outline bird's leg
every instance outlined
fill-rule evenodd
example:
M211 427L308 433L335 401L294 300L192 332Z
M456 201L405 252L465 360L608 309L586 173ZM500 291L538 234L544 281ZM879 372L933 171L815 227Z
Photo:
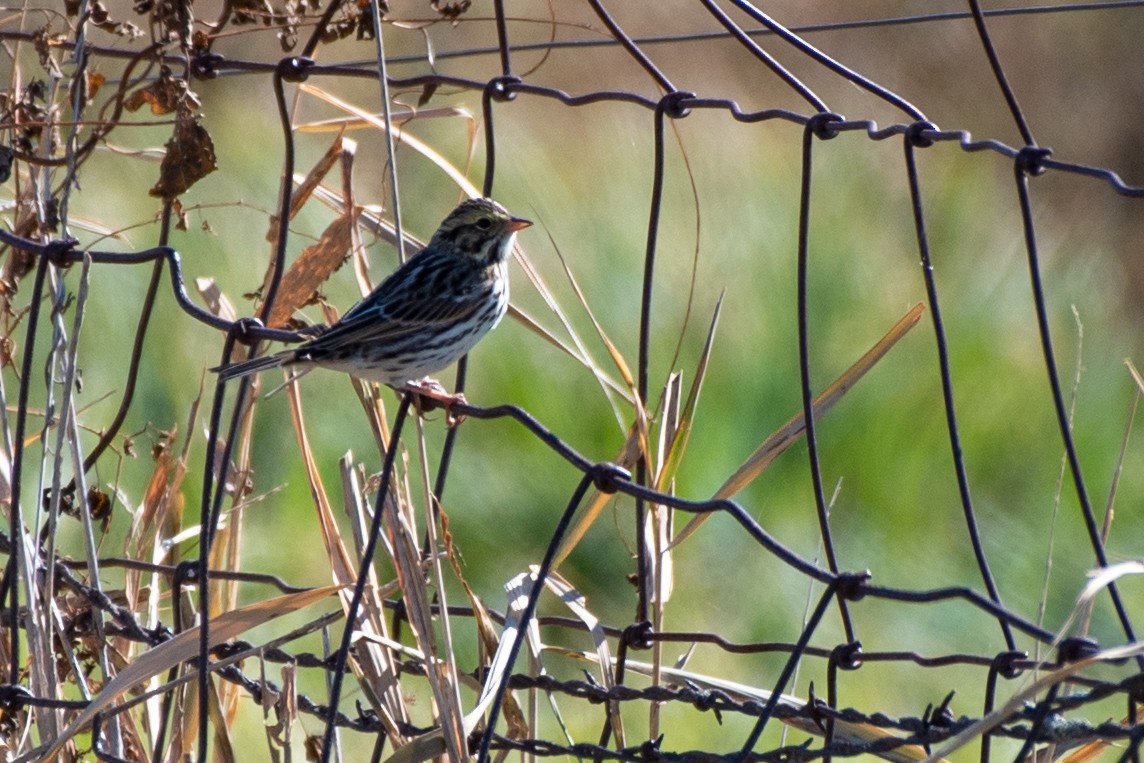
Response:
M468 403L462 393L450 393L436 380L427 377L420 380L407 382L400 391L411 393L414 397L418 409L423 412L433 410L439 407L445 410L447 417L447 425L451 427L456 426L463 420L463 416L454 416L451 410L453 405Z

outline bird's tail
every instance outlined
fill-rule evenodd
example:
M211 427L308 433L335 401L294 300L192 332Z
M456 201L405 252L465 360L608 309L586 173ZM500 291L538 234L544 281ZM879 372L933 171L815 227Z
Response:
M279 367L293 360L292 352L284 352L265 356L213 368L211 370L219 375L220 380L224 381L245 376L273 368Z

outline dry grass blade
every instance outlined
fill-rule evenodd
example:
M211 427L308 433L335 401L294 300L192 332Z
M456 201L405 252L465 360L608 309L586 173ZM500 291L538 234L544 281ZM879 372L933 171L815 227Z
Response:
M340 586L350 586L356 581L356 571L352 561L342 541L340 529L337 525L332 509L314 459L305 427L301 402L296 383L290 381L286 386L292 419L300 450L310 492L316 508L319 525L329 561L334 582Z
M0 503L6 504L10 501L11 497L12 478L11 471L12 466L10 458L5 448L0 447Z
M211 725L214 730L214 746L212 750L213 759L222 763L235 763L236 759L233 739L230 732L233 727L233 717L228 717L224 707L224 700L221 694L219 685L215 682L210 682L207 687L210 693L209 716ZM231 684L224 684L224 686L231 686Z
M816 419L826 412L878 362L899 341L919 322L925 307L920 302L910 310L870 349L819 395L813 400L812 409ZM749 484L780 454L806 432L804 414L800 411L761 444L744 463L714 494L713 499L729 499ZM678 545L693 533L709 518L710 514L702 514L694 517L676 536L673 545Z
M1094 570L1089 573L1089 580L1079 595L1072 611L1059 630L1058 637L1054 642L1054 646L1062 639L1076 621L1084 618L1090 610L1093 601L1099 592L1125 575L1144 575L1144 562L1136 561L1125 561Z
M1144 377L1142 377L1140 373L1131 360L1125 360L1125 364L1128 369L1139 392L1144 393Z
M1015 694L1002 706L989 715L980 719L945 742L942 748L926 759L925 763L934 763L939 755L945 756L1019 713L1043 691L1078 674L1088 667L1097 663L1124 660L1144 654L1144 643L1135 642L1123 646L1105 650L1063 666L1042 676ZM1089 580L1080 593L1068 617L1057 632L1051 646L1055 648L1070 632L1074 623L1084 618L1096 596L1124 575L1144 575L1144 562L1128 561L1093 570L1089 574Z
M356 221L359 226L392 246L396 247L398 241L396 228L392 222L382 216L381 207L360 204L355 206L356 212ZM314 189L313 197L339 214L344 214L347 207L343 193L322 185ZM404 247L412 251L417 251L424 247L425 243L407 231L403 230ZM305 179L300 175L295 175L295 183L301 183ZM369 289L364 289L362 293L368 293Z
M614 495L593 489L585 501L583 507L578 513L578 517L575 523L568 531L553 561L552 569L556 570L583 538L608 502L613 499ZM618 455L613 461L615 465L628 470L635 464L640 452L640 437L634 425L628 432L627 438Z
M649 559L652 588L652 603L656 605L656 614L662 616L662 607L670 599L673 586L673 568L670 544L673 531L674 511L668 506L657 503L650 506L645 519L645 541L651 552ZM656 459L659 468L654 477L656 489L674 496L674 478L664 472L670 443L678 442L681 423L680 399L682 392L682 376L678 373L672 373L665 387L663 420L659 430ZM654 621L658 628L661 617L657 616Z
M626 362L594 316L570 269L561 257L561 261L571 286L628 387L630 401L636 408L636 422L629 428L626 441L619 454L612 463L628 470L633 467L642 452L654 475L656 472L656 461L651 457L649 425L646 409L639 399L632 374ZM577 521L569 530L554 560L553 570L557 569L581 540L612 496L594 489L587 499ZM687 417L688 427L692 418L702 379L705 373L719 311L718 304L698 371L696 383L692 390ZM677 433L673 433L670 453L677 454L673 468L678 467L678 459L687 436L679 440ZM601 372L593 365L587 365L602 379Z
M638 434L639 452L643 454L646 462L654 470L653 459L650 447L650 424L645 402L640 399L634 376L626 360L604 330L592 311L584 294L564 259L556 250L570 286L597 333L629 391L631 400L635 408L636 416L635 429ZM601 372L596 371L597 378ZM621 415L617 410L617 417Z
M482 602L462 583L475 605L482 641L493 654L474 708L464 715L460 723L466 738L477 728L490 704L496 696L496 690L508 668L507 657L519 629L520 618L535 578L535 570L532 575L520 574L505 585L510 599L503 631L498 639L495 632L495 626ZM387 758L385 763L420 763L446 754L448 750L443 729L439 727L416 739ZM503 708L511 737L514 732L527 732L520 706L510 692L505 694ZM451 550L447 555L456 571L458 565ZM451 549L451 540L446 529L444 531L446 548ZM422 654L419 658L425 661L428 669L430 660ZM443 527L447 529L447 521L442 513Z
M46 752L38 759L47 761L54 757L70 739L89 725L96 714L106 711L124 693L155 676L182 663L195 660L199 650L200 627L194 627L138 656L120 671L58 737L50 742ZM209 634L211 648L237 637L249 630L327 598L339 590L340 586L328 586L277 597L223 613L211 620Z
M283 275L278 297L268 318L268 325L275 327L283 326L295 310L309 303L318 289L346 260L351 250L357 211L352 199L346 199L345 209L324 231L317 242L305 248ZM311 196L331 169L341 160L344 186L349 184L347 174L351 171L357 143L339 136L307 176L299 183L291 199L291 220ZM268 235L269 241L274 241L279 233L276 220Z
M602 685L609 690L615 687L614 674L606 666L613 665L607 638L600 620L586 606L586 597L564 578L556 573L552 573L545 579L545 585L587 628L592 640L600 667L599 675ZM621 748L625 746L622 718L618 701L611 701L609 705L608 717L611 723L616 745ZM535 629L530 629L530 639L534 653L539 657L542 651L539 635ZM530 579L534 581L539 573L539 566L532 566Z
M77 385L79 340L85 316L91 273L91 256L85 254L75 300L73 321L66 348L60 346L63 373L57 426L52 458L48 506L46 559L36 562L50 569L57 559L57 537L63 492L65 459L70 461L82 522L87 575L96 591L103 592L95 526L83 472L83 458L75 409ZM30 580L26 622L29 649L28 681L32 691L39 696L59 696L63 689L62 676L57 663L57 641L69 630L57 601L54 575L43 575L34 584ZM103 681L114 675L113 658L104 629L105 613L93 608L90 625L90 651L86 659L97 662ZM45 737L56 735L65 718L64 714L52 709L32 707L29 715L33 723ZM69 666L85 699L90 697L90 689L74 650L69 646L66 650ZM114 752L122 751L124 739L118 719L110 719L106 729L108 749ZM39 513L37 509L32 527L39 523Z
M576 347L577 353L569 353L591 371L606 392L619 388L592 359L579 335L569 320L543 283L531 262L522 256L520 260L523 270L561 323ZM550 242L568 281L578 300L591 320L597 332L606 345L611 345L588 305L587 301L551 232L546 230ZM635 386L631 379L631 373L628 369L625 380L627 388L620 394L628 403L634 406L636 402ZM612 406L617 421L622 427L626 417L609 394L608 399ZM614 361L617 354L614 347L609 347ZM626 371L626 364L622 364L621 372Z
M476 729L486 710L495 697L497 687L508 668L507 657L519 629L520 615L524 608L530 587L521 582L528 577L522 574L514 578L507 586L510 602L503 631L489 668L486 672L484 682L475 707L462 718L461 726L466 737ZM443 729L439 727L428 733L420 736L407 745L397 750L384 763L418 763L447 754L448 748ZM425 660L427 670L430 666L430 657ZM451 757L457 761L463 758Z
M634 403L634 398L629 389L621 385L606 374L588 358L566 344L518 308L510 304L508 311L509 316L548 343L566 354L594 373L601 384L630 404Z
M135 515L124 545L124 556L131 559L148 559L155 564L167 563L178 550L177 545L168 545L165 540L175 533L183 523L184 499L181 486L186 476L189 455L201 403L202 383L190 407L182 449L174 456L174 432L163 438L156 457L154 470L139 511ZM144 585L144 572L129 569L124 571L123 586L125 599L132 611L143 613L142 619L149 622L160 622L164 600L162 580L158 571L147 574L148 584ZM111 642L114 651L124 655L132 654L137 646L124 637L114 637ZM153 729L158 722L161 705L157 699L147 704L148 722Z
M439 713L438 717L448 752L453 759L460 760L465 747L462 712L456 699L459 695L456 676L441 657L434 627L430 593L426 577L422 569L415 522L408 501L400 501L392 485L388 494L381 498L385 530L388 535L394 565L406 610L406 614L417 644L426 657L425 664L427 678Z
M609 354L629 389L636 413L636 418L634 429L638 436L639 451L643 454L646 462L654 469L654 465L650 448L650 426L648 413L643 401L639 399L639 396L632 373L621 353L605 334L593 317L593 323L597 328Z
M648 568L652 626L657 633L665 630L665 608L672 595L674 584L674 569L671 541L674 531L674 509L661 503L653 503L648 507L643 528L645 546L648 550ZM654 480L658 490L674 494L674 481L667 473L669 443L677 443L680 432L680 398L682 394L682 374L673 372L668 379L663 396L663 414L657 445L657 462L659 469ZM657 639L652 645L652 684L658 686L661 681L660 668L662 664L663 643ZM659 737L661 704L652 702L649 707L649 738Z
M486 674L476 706L465 718L466 728L474 728L495 696L495 691L509 668L507 658L521 626L521 620L538 574L538 567L533 566L529 572L516 575L505 584L504 589L507 595L506 618L503 631ZM538 661L542 648L537 625L535 619L528 624L528 640L533 660ZM554 693L548 692L546 696L551 710L569 744L574 741L568 731ZM520 706L510 691L504 695L504 712L510 732L512 727L507 721L508 708ZM538 664L537 668L541 675L545 673L544 668ZM529 705L534 712L536 707Z
M679 423L674 427L669 439L670 445L662 457L657 482L657 489L663 490L668 481L674 478L686 449L686 445L692 430L699 397L708 368L723 301L724 293L721 293L713 312L707 336L694 375L694 381L687 400L679 414Z
M287 383L291 414L331 571L334 582L340 586L343 611L348 611L352 596L351 591L357 580L357 569L346 547L318 471L305 428L301 403L296 383ZM349 664L396 745L405 740L399 729L400 723L408 719L396 674L396 668L388 652L369 643L355 650ZM358 621L349 626L367 633L386 634L378 598L381 594L372 566ZM351 489L344 491L348 500L355 500L360 493L351 478ZM343 458L342 465L343 479L348 468L352 479L352 468L347 466L348 458Z
M224 318L229 321L234 321L238 319L237 311L231 301L219 287L213 278L205 277L195 278L196 289L212 313Z
M481 645L487 654L494 654L499 647L498 629L487 608L465 578L459 560L459 555L454 546L453 537L449 529L448 514L440 511L441 537L445 552L454 574L469 600ZM522 710L513 696L509 693L505 698L502 710L505 718L509 738L526 738L528 733L528 725ZM466 734L472 730L465 728Z
M484 682L475 707L465 717L465 730L474 729L495 696L496 690L510 667L508 663L509 653L519 631L522 626L521 619L535 581L535 573L520 573L508 581L504 586L507 596L507 606L505 620L497 648L486 672ZM535 621L524 623L524 627L536 628Z
M924 763L942 763L944 758L980 736L1022 712L1028 703L1034 702L1037 696L1054 685L1066 681L1091 666L1100 663L1111 663L1136 657L1144 653L1144 643L1136 642L1102 651L1094 655L1063 666L1044 675L1013 696L1001 707L963 730L947 741L930 756L924 759Z
M438 727L427 733L416 737L407 744L398 749L391 755L385 759L383 763L421 763L447 754L447 749L442 729Z
M439 168L460 188L470 197L476 197L482 195L463 173L431 147L398 127L395 132L400 141L424 156ZM384 132L386 128L384 120L367 112L356 106L310 84L303 83L299 85L299 91L313 96L355 117L362 122Z
M1062 757L1058 754L1049 759L1060 761L1060 763L1089 763L1106 750L1113 746L1113 742L1102 740L1095 740L1079 746L1072 752ZM1038 750L1025 759L1031 763L1040 763L1048 756L1040 756ZM1054 753L1063 753L1068 750L1068 745L1055 745L1052 749ZM1121 725L1130 725L1133 721L1132 716L1126 715L1120 720Z
M265 672L266 662L260 661L264 689L262 697L263 722L272 763L282 763L291 760L290 749L293 729L298 720L297 689L297 665L290 663L281 666L280 675L280 693L270 692Z
M240 704L246 695L240 688L229 683L211 686L208 706L221 759L232 759L234 755L229 735L239 711ZM207 562L212 570L242 570L243 535L245 527L244 516L247 504L240 499L234 499L233 520L220 524ZM253 417L255 405L252 401L242 412L234 450L235 465L232 474L239 484L250 471L250 456L252 445ZM223 579L216 581L212 587L209 607L211 616L235 609L239 603L240 583ZM233 320L234 311L232 304L211 279L196 279L196 286L213 313ZM174 518L176 526L182 522L182 498L179 487L186 476L189 435L181 456L173 466L174 475L164 494L165 501L179 501ZM150 589L152 617L159 618L159 577L153 573ZM200 386L192 414L188 421L188 434L194 431L203 383L200 379ZM149 705L152 721L157 723L163 709L157 700ZM186 722L196 714L187 712L180 727L189 731L185 743L194 736ZM163 553L162 546L154 548L155 555ZM194 688L189 686L183 693L193 694ZM241 488L234 495L242 495Z
M485 675L475 707L463 718L464 732L468 735L475 730L495 697L498 689L511 667L509 657L522 626L522 617L535 584L539 569L535 566L527 573L520 573L508 581L504 586L507 596L507 603L504 627ZM539 654L540 645L537 626L535 620L523 624L528 630L529 642L535 654ZM509 711L523 716L519 709L519 704L510 692L505 692L502 708L508 720ZM555 716L560 719L559 709L555 705L553 698L549 696ZM509 733L513 732L513 724L509 722Z
M453 622L449 615L449 593L441 553L429 554L424 564L427 574L425 587L433 591L433 599L440 615L437 620L438 665L428 664L440 679L438 684L442 699L438 704L438 717L450 740L449 750L465 750L467 733L462 730L464 711L460 695L461 673L457 666L457 656L453 638ZM419 415L415 419L420 481L423 492L421 504L424 510L424 547L435 549L440 547L437 533L439 517L444 515L444 510L436 501L429 469L429 458L424 433L424 418ZM406 480L405 495L412 494ZM415 528L416 524L411 517L410 527Z
M814 400L813 413L816 417L828 411L851 388L899 341L919 322L925 306L919 303L909 311L879 341ZM729 498L748 484L780 453L805 432L805 421L801 412L789 420L787 424L766 440L744 464L715 494L714 498Z
M466 108L448 106L442 107L403 111L390 113L391 121L403 124L414 119L447 118L460 117L475 123L476 119ZM374 126L373 122L354 117L341 117L332 119L311 121L296 126L296 130L301 133L315 133L342 132ZM381 121L380 115L373 118Z
M294 219L324 178L334 166L344 152L354 153L357 144L353 141L345 140L339 135L323 155L311 168L305 177L298 183L291 197L291 206L289 212L289 219ZM272 243L278 239L280 221L273 218L266 240Z
M1141 391L1138 385L1134 392L1128 413L1126 417L1123 431L1106 503L1101 531L1101 541L1107 545L1111 534L1111 527L1115 514L1115 504L1125 461L1128 451L1130 437L1141 395ZM1135 370L1129 361L1130 372L1135 373Z

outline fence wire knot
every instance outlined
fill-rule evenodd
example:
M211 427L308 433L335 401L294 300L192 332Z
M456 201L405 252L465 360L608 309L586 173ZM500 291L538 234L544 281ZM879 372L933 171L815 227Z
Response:
M519 76L513 75L505 75L492 79L486 84L485 89L489 96L495 100L503 102L514 100L516 96L515 87L520 85L524 82Z
M195 53L190 63L190 70L193 76L200 79L213 79L217 77L219 73L219 69L226 59L223 55L209 51L205 49L198 49Z
M61 268L68 267L80 258L73 254L74 251L79 242L75 238L70 238L56 239L49 242L43 247L43 256L47 258L50 263Z
M838 596L842 599L848 601L858 601L866 597L866 584L872 576L869 570L858 572L841 573L837 579L835 588Z
M600 462L590 468L589 474L594 485L601 493L610 495L619 491L619 482L630 482L632 478L631 472L611 462Z
M1137 673L1123 681L1120 685L1125 689L1128 697L1136 704L1144 703L1144 673Z
M622 642L635 649L649 649L652 645L652 624L647 620L641 620L626 627L622 633Z
M1007 679L1012 679L1018 677L1023 672L1022 668L1018 665L1018 661L1025 660L1028 656L1027 652L1016 650L1011 650L998 653L993 659L991 667L997 673Z
M661 745L665 736L661 734L653 740L647 740L639 746L639 754L642 760L651 761L655 761L662 760Z
M1100 650L1099 644L1095 639L1084 637L1070 637L1061 641L1057 649L1058 663L1063 665L1079 661L1096 655Z
M931 706L927 707L926 711L923 715L923 726L927 731L931 728L948 729L952 728L955 720L953 713L950 707L952 700L955 695L955 691L950 691L945 697L939 706L935 709Z
M838 125L845 121L844 116L831 112L820 112L808 118L806 124L806 128L816 137L823 140L828 140L837 136L840 131Z
M174 573L172 577L172 583L176 588L186 583L192 583L198 580L199 574L198 564L197 560L189 560L183 561L176 565Z
M291 56L280 60L276 68L277 73L284 82L297 83L301 83L308 79L310 69L314 68L315 62L312 58L300 56Z
M1029 145L1020 149L1015 158L1016 165L1021 174L1028 176L1040 176L1045 172L1044 161L1052 155L1052 148Z
M236 320L230 329L235 341L248 346L252 345L259 340L259 332L265 327L263 322L259 318L251 316L245 316Z
M862 645L861 641L856 640L851 642L838 645L831 652L829 660L840 669L845 670L857 670L862 664Z
M905 137L911 146L918 148L926 148L930 147L934 144L934 140L925 133L934 132L941 132L936 124L927 120L918 120L907 127L905 133Z
M7 684L0 686L0 708L6 712L12 713L20 711L35 699L34 695L24 686L16 684Z
M684 118L690 114L690 109L687 108L686 103L697 96L694 92L677 90L666 94L661 98L657 108L663 113L669 117L675 119L679 119Z

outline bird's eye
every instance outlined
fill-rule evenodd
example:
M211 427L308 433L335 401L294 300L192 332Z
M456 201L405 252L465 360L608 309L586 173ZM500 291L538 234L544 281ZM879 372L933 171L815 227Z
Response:
M475 226L479 229L483 231L489 230L492 226L492 220L486 217L482 217L476 221Z

